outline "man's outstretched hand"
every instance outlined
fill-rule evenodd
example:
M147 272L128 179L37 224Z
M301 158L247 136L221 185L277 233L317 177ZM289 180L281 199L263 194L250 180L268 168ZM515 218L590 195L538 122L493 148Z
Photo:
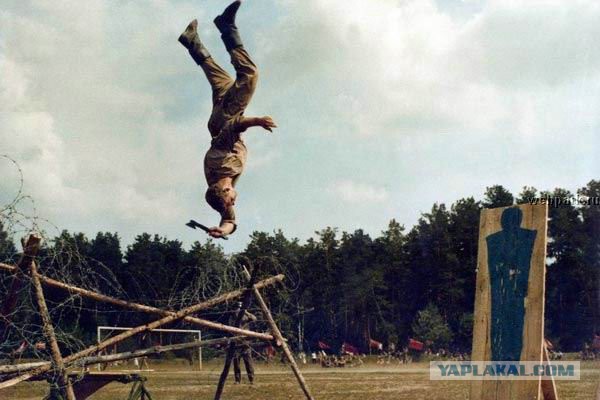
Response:
M262 127L264 129L269 131L271 133L274 128L278 128L274 121L270 116L264 116L262 117L258 117L257 119L258 125Z
M216 238L221 238L224 236L226 236L223 230L219 227L211 227L213 228L209 228L208 232L207 232L211 237Z
M271 116L264 116L262 117L243 117L239 125L239 131L241 132L245 131L249 128L259 126L272 133L273 128L277 127Z
M234 232L236 225L230 222L222 222L220 226L219 227L215 227L209 228L207 232L211 237L216 238L225 238L229 235Z

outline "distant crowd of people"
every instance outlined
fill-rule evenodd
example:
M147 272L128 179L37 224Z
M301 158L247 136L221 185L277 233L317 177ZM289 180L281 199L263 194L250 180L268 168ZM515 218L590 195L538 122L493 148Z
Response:
M593 360L600 359L600 332L594 336L592 343L585 343L584 348L580 353L581 360Z

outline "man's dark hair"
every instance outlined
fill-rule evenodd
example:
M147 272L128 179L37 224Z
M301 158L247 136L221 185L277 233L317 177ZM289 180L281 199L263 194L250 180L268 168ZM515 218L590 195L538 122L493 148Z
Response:
M208 204L214 209L218 212L222 214L226 209L224 197L224 192L218 185L214 184L207 189L205 194L205 198Z

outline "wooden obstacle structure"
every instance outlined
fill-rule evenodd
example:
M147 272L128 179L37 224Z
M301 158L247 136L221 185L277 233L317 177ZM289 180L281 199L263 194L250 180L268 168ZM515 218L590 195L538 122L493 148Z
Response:
M549 363L548 351L545 346L544 333L545 270L547 235L547 204L528 204L516 206L482 210L480 222L472 357L472 361L534 361L540 363ZM470 400L557 400L557 394L554 380L475 380L471 382Z
M0 390L10 387L24 381L44 379L48 381L60 397L67 400L82 400L108 383L114 381L123 381L129 379L122 376L85 373L81 376L73 373L68 368L84 367L90 365L128 359L175 350L220 344L229 345L226 361L226 368L221 375L215 396L216 400L220 399L228 371L236 341L243 339L251 339L271 342L282 350L306 398L312 400L312 395L281 333L260 293L260 289L272 286L285 280L283 275L277 275L257 282L258 270L252 268L248 260L249 272L244 265L244 273L248 281L245 288L228 292L177 311L170 311L122 300L64 283L44 276L39 272L36 258L41 242L41 236L32 233L23 243L23 254L17 265L0 264L0 270L12 274L12 283L9 292L2 305L0 317L0 339L7 337L10 324L10 316L17 303L18 292L23 286L27 278L31 280L38 309L43 325L44 337L51 351L51 360L34 363L11 365L0 365ZM150 323L138 326L75 353L65 356L61 354L45 300L43 286L59 289L71 294L117 306L125 309L156 315L160 318ZM131 352L108 355L97 355L103 350L135 335L155 329L176 321L184 321L198 326L223 332L235 336L221 339L203 340L168 346L156 346ZM236 322L240 322L243 315L254 297L271 329L268 333L254 331L240 328L238 323L231 326L192 316L193 314L210 309L220 304L227 303L242 298L242 306ZM149 395L143 385L143 381L134 377L130 382L137 382L130 395L140 399L148 399Z

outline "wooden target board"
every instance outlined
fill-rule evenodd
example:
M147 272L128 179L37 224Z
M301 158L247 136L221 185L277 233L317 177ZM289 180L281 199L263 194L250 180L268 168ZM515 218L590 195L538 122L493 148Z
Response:
M472 356L472 361L543 361L544 326L545 271L547 236L547 204L526 204L516 206L482 210L480 220L478 256ZM470 400L542 400L541 380L504 381L500 380L476 380L471 382Z

